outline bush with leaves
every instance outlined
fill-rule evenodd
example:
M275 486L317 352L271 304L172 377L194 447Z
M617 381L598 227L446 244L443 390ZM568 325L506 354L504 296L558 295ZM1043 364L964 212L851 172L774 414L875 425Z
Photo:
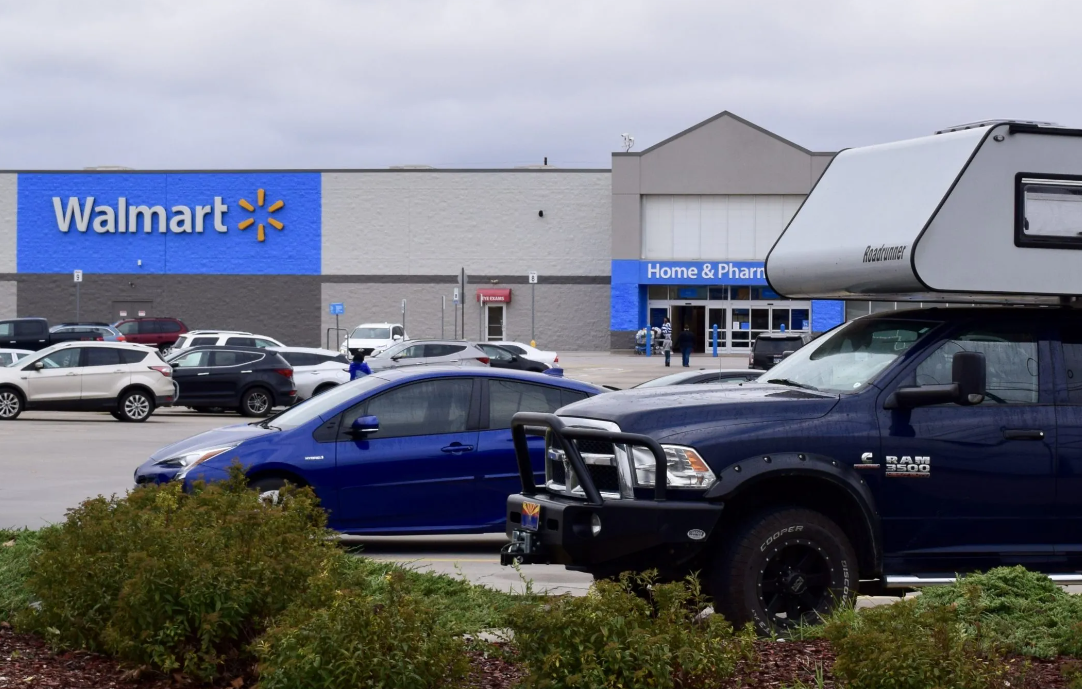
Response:
M64 523L41 534L40 553L33 558L28 590L41 602L40 610L26 610L16 617L19 627L40 633L55 646L103 651L134 664L205 680L215 677L227 661L247 661L249 646L304 589L309 577L337 554L325 527L325 514L310 489L293 491L280 505L269 505L249 489L241 468L233 467L231 479L185 493L178 484L142 487L121 498L94 498L69 511Z
M918 606L924 609L947 606L956 608L962 621L973 634L979 630L985 640L1002 649L1016 654L1046 658L1062 655L1082 657L1082 597L1069 594L1044 575L1017 566L993 569L986 573L966 576L953 585L926 590L919 600Z
M754 659L753 634L749 629L738 633L719 615L703 615L706 603L695 578L673 583L657 583L652 575L623 575L618 582L598 581L586 597L559 597L544 605L522 605L509 612L509 624L514 632L514 645L528 672L525 686L538 689L642 687L673 688L715 686L731 676L739 662Z
M38 552L39 532L23 529L18 530L0 529L0 621L8 621L18 612L26 609L33 599L26 580L30 577L30 563L33 556Z
M976 633L966 629L956 608L943 606L920 606L914 598L890 605L857 611L850 609L838 613L826 622L824 634L830 641L836 654L833 673L845 689L988 689L1005 686L1007 667Z
M254 647L259 660L260 689L336 689L340 687L380 687L384 689L425 689L456 685L468 668L463 644L446 625L439 623L437 611L429 601L417 595L404 570L392 570L383 575L379 586L367 580L370 565L344 555L328 562L323 571L311 579L307 593L277 619L276 623Z

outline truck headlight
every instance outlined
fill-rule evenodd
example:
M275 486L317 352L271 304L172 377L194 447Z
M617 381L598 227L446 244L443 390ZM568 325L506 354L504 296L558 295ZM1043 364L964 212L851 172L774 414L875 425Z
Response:
M697 452L691 447L668 445L662 445L667 461L667 486L675 488L684 488L706 490L716 482L716 476ZM653 487L656 482L656 461L653 454L647 448L640 446L632 446L631 450L632 468L636 487Z

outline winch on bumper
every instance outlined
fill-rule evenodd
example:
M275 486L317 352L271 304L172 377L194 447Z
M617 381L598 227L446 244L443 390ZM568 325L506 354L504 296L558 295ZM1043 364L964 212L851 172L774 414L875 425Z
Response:
M657 441L647 436L599 429L570 427L554 414L518 413L512 421L512 432L523 491L508 498L507 507L508 534L512 541L501 550L501 564L556 563L602 575L614 574L627 569L636 569L640 563L664 561L677 565L698 553L714 529L722 510L722 505L697 501L667 500L667 464L665 452ZM655 458L657 483L653 489L653 499L604 499L598 490L574 440L600 440L624 445L646 447ZM535 483L526 436L550 434L551 443L562 448L582 489L583 499L553 494L539 489Z

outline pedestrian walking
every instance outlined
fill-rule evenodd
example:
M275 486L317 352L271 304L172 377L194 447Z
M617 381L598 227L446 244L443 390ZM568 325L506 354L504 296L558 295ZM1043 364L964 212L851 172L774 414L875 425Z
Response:
M368 364L364 360L365 356L363 350L358 350L355 354L353 359L349 366L350 380L354 380L362 376L371 374L372 372Z
M664 335L662 341L662 350L664 354L665 364L666 367L670 367L672 347L671 332Z
M669 318L664 316L663 321L661 326L662 338L671 340L672 336L672 326Z
M685 325L677 340L677 348L681 351L682 357L682 363L683 367L690 367L690 356L694 347L695 337L687 325Z

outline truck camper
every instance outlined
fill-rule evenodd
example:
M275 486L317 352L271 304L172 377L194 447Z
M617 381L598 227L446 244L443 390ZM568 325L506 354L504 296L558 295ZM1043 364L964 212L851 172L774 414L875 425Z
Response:
M1043 124L999 121L910 140L842 151L835 158L767 256L766 277L775 291L790 297L877 299L903 301L1047 303L1082 294L1082 130Z
M558 563L605 578L627 570L657 569L665 578L699 572L719 611L737 626L750 622L765 635L816 622L839 604L861 594L896 592L953 581L957 574L1022 563L1061 583L1082 583L1082 386L1082 308L1073 308L1082 288L1082 131L1034 123L988 122L919 139L844 151L835 158L767 256L767 279L777 292L792 297L925 302L922 308L874 313L833 329L793 353L755 381L732 386L683 386L614 392L564 407L555 414L519 413L512 422L522 490L507 501L508 536L502 562ZM545 435L544 481L534 480L528 435ZM950 308L935 302L994 304Z

